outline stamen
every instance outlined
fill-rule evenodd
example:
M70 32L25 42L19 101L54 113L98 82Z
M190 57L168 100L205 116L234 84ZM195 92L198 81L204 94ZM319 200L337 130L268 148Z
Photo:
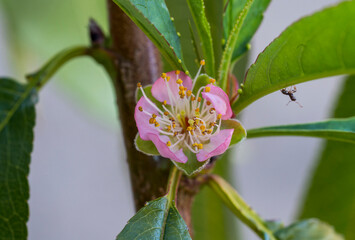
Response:
M171 141L169 141L165 144L169 147L171 146Z
M143 108L140 106L139 105L138 110L141 112L143 112Z
M216 80L211 78L210 81L211 84L213 84L217 81Z
M210 90L210 87L205 87L205 92L210 92L211 88Z
M178 84L182 84L184 82L180 79L179 79L175 82Z

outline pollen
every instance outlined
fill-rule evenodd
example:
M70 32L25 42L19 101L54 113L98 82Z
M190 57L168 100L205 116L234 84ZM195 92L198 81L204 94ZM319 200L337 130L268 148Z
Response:
M205 131L206 128L205 125L201 125L200 128L201 131Z
M193 119L189 119L188 121L189 125L192 125L190 126L194 125L195 121Z
M138 82L137 85L138 88L141 88L142 86L140 82Z
M211 88L210 87L206 87L205 90L205 92L210 92Z
M203 143L202 145L201 143L197 145L198 149L203 149Z
M171 126L169 126L171 125L167 126L167 131L170 131L171 130Z
M190 132L192 131L192 127L189 126L189 128L188 126L186 130Z
M191 90L187 90L187 93L186 93L188 97L192 95L192 91Z
M152 118L156 119L155 118L158 116L156 114L152 114Z
M154 124L156 121L156 119L152 118L150 118L149 121L150 124Z
M208 129L207 132L209 134L213 133L212 132L212 129Z
M184 90L185 88L183 86L179 86L179 90Z
M205 60L201 60L200 63L200 65L204 66L205 64Z
M211 78L210 80L209 80L211 84L213 84L217 81L216 80Z
M201 100L201 97L198 97L197 101L200 102L201 102L202 98Z
M217 117L218 121L220 118L221 120L222 114L218 114Z
M155 127L159 127L161 125L157 122L155 122Z
M171 146L171 141L169 141L165 144L169 147Z
M169 113L170 112L166 111L164 113L165 116L169 115Z
M210 112L212 115L215 110L215 108L211 108L209 112Z
M195 111L197 113L200 111L199 108L196 108Z
M210 103L212 102L208 101L206 103L208 106L212 104Z
M175 72L176 75L179 75L180 73L179 69L178 71L177 69Z
M166 73L162 73L161 76L164 80L167 76Z
M144 109L140 106L139 105L138 109L141 113L143 110Z
M184 82L180 79L179 79L175 82L178 84L182 84Z
M166 79L167 82L169 82L170 78L170 76L167 76Z
M167 101L165 99L163 102L163 105L166 105L167 103Z
M191 96L191 101L194 101L196 99L195 96Z

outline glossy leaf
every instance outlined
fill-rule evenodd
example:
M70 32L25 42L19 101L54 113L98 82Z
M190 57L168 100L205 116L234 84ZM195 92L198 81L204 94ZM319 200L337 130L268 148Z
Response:
M316 219L310 219L306 220L300 221L282 229L275 232L276 237L280 240L343 240L344 238L335 232L333 227Z
M355 35L355 1L345 1L334 7L331 7L304 18L290 26L261 53L254 64L249 69L244 82L243 92L233 105L233 109L237 114L243 109L254 101L272 92L291 85L324 77L351 73L355 73L355 47L354 43Z
M204 0L187 0L188 4L194 20L200 40L203 53L203 58L206 62L205 68L207 74L211 76L215 76L214 66L215 62L213 44L210 25L208 21L206 16L205 9Z
M233 54L237 41L240 35L241 30L245 20L252 5L255 0L246 0L246 1L241 10L233 25L233 27L230 33L224 50L223 53L220 65L218 75L219 84L223 90L226 90L227 84L228 75L231 70L230 68Z
M27 178L29 171L30 157L33 146L33 130L35 123L35 110L34 106L37 100L37 95L35 90L29 90L24 86L10 79L0 79L0 174L0 239L14 239L23 240L27 239L27 233L26 222L28 221L29 213L28 201L29 197L29 188Z
M251 207L247 205L247 204L236 191L232 186L220 177L216 175L210 175L209 179L208 184L215 192L223 200L225 204L241 221L247 225L257 234L262 238L266 236L271 240L276 240L276 239L271 230L267 228L266 224Z
M231 119L227 120L222 120L221 129L234 129L230 145L230 147L240 142L246 138L247 134L247 132L239 121L235 119Z
M175 207L175 202L176 194L181 173L177 168L173 167L169 179L169 189L167 195L147 203L146 206L139 210L135 216L130 219L125 227L117 237L116 240L141 239L160 239L179 240L184 239L188 240L191 239L187 226Z
M185 68L182 62L183 60L181 50L180 40L178 36L168 10L164 1L164 0L147 1L143 0L113 0L151 40L156 46L171 66L177 69L185 69Z
M300 218L307 218L316 217L334 226L337 231L344 235L345 239L355 239L354 221L355 211L354 205L355 199L355 190L354 186L355 178L354 171L355 173L355 148L353 144L333 141L327 141L323 148L316 165L313 175L310 180L310 187L306 193L303 204L301 205ZM355 76L350 76L343 86L343 90L337 103L333 117L344 118L355 115Z
M138 132L135 138L135 145L137 150L147 155L160 155L159 151L157 149L152 141L147 141L140 138L139 134Z
M261 23L263 19L263 14L270 2L270 0L255 0L252 4L244 22L239 34L232 57L232 62L235 61L249 49L248 45L251 39L255 33ZM223 19L224 38L228 39L229 34L233 31L233 25L243 8L247 0L230 0L224 14Z
M210 160L209 159L203 162L199 162L196 157L196 154L191 152L190 150L185 150L184 153L187 156L188 160L186 163L181 163L173 161L172 161L176 166L178 168L182 171L187 175L190 176L201 171L207 165Z
M295 136L316 137L325 138L330 140L334 140L348 142L355 144L355 116L350 118L336 119L331 119L326 121L309 123L275 126L266 127L248 130L248 138L262 137L275 136Z

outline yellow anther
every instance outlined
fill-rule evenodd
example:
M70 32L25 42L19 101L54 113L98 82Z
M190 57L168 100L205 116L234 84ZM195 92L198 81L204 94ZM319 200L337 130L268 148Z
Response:
M176 75L179 75L180 73L179 69L178 71L177 69L175 72Z
M212 102L208 101L206 103L208 106L212 104L210 103Z
M159 127L160 125L157 121L155 124L155 127Z
M196 113L199 112L199 108L196 108L195 111Z
M170 78L170 76L167 76L166 79L167 82L169 82Z
M167 131L170 131L171 130L171 126L167 126Z
M165 144L169 147L171 146L171 142L169 141Z
M203 149L203 143L202 145L201 143L197 145L198 149Z
M188 121L189 125L192 125L190 126L194 125L195 121L193 119L189 119Z
M164 113L165 116L169 115L169 113L170 112L166 111Z
M137 85L138 88L141 88L142 86L140 82L138 82Z
M205 125L201 125L200 128L201 131L205 131L206 128Z
M197 143L193 143L192 146L192 147L196 147L198 144Z
M177 136L178 134L178 132L174 132L174 136Z
M215 108L212 108L208 111L212 114L215 110Z
M152 114L152 118L156 118L158 116L156 114Z
M152 118L150 118L149 121L150 124L154 124L156 121L156 119Z
M197 125L200 123L200 120L196 119L195 122Z
M161 76L164 80L165 79L167 75L165 74L167 73L162 73Z
M141 113L143 110L143 109L140 105L138 108Z
M216 123L214 122L212 122L208 125L211 127L215 126Z
M179 90L182 90L182 92L185 88L183 86L179 86Z
M193 96L191 96L191 101L194 101L196 98Z
M188 126L186 130L190 132L192 131L192 127L189 126L189 128Z
M176 126L175 122L174 124L173 122L172 127L175 128Z
M182 84L184 82L180 79L179 79L175 82L178 84Z
M201 100L201 97L198 97L197 101L200 102L201 102L202 98Z
M166 105L167 103L167 101L165 99L163 102L163 105Z
M187 89L185 86L184 88L185 92Z
M209 134L213 133L212 132L212 129L208 129L207 132Z
M176 120L172 117L170 117L169 119L170 121L174 121Z
M205 92L210 92L211 88L209 87L205 87Z
M209 80L211 84L213 84L217 81L216 80L211 78L210 80Z
M221 120L222 114L218 114L217 117L218 121L220 118Z
M200 65L204 66L205 64L205 60L201 60L200 63Z
M191 96L192 92L191 90L187 90L187 95L188 97Z

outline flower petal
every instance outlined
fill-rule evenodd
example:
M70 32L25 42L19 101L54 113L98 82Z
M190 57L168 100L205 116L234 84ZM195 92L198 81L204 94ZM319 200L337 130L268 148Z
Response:
M222 120L226 120L232 117L233 113L230 104L228 95L220 88L209 83L208 87L210 87L210 91L208 92L202 92L202 94L203 98L208 100L211 102L217 113L222 114Z
M174 161L182 163L186 163L188 160L188 159L184 153L182 148L174 152L165 144L170 140L168 136L164 135L159 135L152 133L150 134L148 134L149 139L153 142L159 152L163 157L168 158Z
M206 144L202 150L198 153L196 155L198 161L202 162L214 156L219 155L225 152L228 148L230 144L234 129L225 129L220 131L217 135L211 137L210 139L210 143Z
M165 144L170 140L168 136L161 135L157 129L153 124L149 124L149 120L151 116L143 112L139 111L139 107L142 107L144 111L148 112L152 114L160 115L157 109L152 106L144 97L141 97L137 104L135 108L135 115L134 115L140 137L144 140L149 140L153 142L159 152L163 157L168 158L177 162L186 163L188 159L183 152L183 149L180 149L174 152Z
M148 112L152 114L160 115L157 109L152 106L144 97L141 97L137 104L135 108L135 112L134 116L138 130L140 137L144 140L151 140L148 138L148 134L152 133L157 134L159 134L159 131L157 130L153 124L149 124L149 119L152 117L147 114L143 112L139 111L139 107L142 107L144 111Z
M179 87L176 81L178 79L176 74L175 71L174 71L166 73L166 75L171 78L170 79L168 83L166 84L165 80L161 77L158 79L156 81L153 85L151 90L152 94L155 98L161 102L165 101L166 100L168 104L172 104L170 102L169 95L169 91L171 96L176 99L179 97ZM179 77L183 82L183 86L187 88L189 90L191 90L192 86L192 81L190 77L184 73L180 71ZM168 84L169 88L167 86ZM171 100L174 101L174 99Z

